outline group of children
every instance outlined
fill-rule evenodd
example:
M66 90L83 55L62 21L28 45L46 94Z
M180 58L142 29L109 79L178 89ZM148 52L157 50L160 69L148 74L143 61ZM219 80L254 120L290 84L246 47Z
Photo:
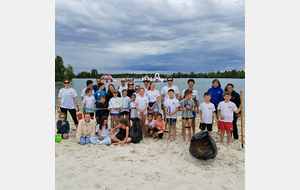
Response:
M168 89L168 97L164 101L161 108L167 113L164 121L161 113L156 113L156 118L154 121L153 113L148 113L149 104L149 100L145 93L145 88L140 88L139 94L133 93L130 98L127 95L127 90L123 88L121 98L118 97L118 91L115 89L111 91L113 96L107 103L103 83L101 83L97 91L93 94L92 88L85 88L86 95L82 100L84 111L84 118L79 123L77 130L76 139L78 143L83 145L88 143L99 144L105 144L110 145L113 141L115 145L123 145L131 141L129 134L130 122L138 118L142 121L142 131L144 137L151 136L162 138L165 133L168 133L168 139L173 136L171 141L175 141L176 133L177 112L182 110L182 133L183 141L189 143L191 138L191 124L194 112L197 107L192 98L194 91L187 89L184 93L184 99L180 101L175 97L174 89ZM220 102L217 108L219 119L215 114L215 106L210 101L212 95L208 92L204 92L204 102L199 106L200 116L200 128L202 133L206 128L211 136L213 121L214 120L218 123L218 127L221 131L220 138L220 143L223 144L225 129L227 132L227 145L230 145L231 132L233 129L232 123L233 117L233 112L238 113L243 106L242 103L238 109L234 103L230 101L231 97L230 92L224 92L224 101ZM57 133L61 135L64 139L68 138L68 133L70 128L65 114L61 113L57 122ZM119 129L118 135L110 136L112 132ZM109 112L111 117L111 123L107 123ZM188 129L188 134L186 140L186 129ZM93 120L95 112L96 120ZM167 126L169 126L167 131Z

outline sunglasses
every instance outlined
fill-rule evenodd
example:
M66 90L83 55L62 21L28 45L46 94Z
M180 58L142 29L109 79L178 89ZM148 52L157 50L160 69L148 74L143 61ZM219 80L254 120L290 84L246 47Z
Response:
M126 81L122 81L120 82L124 82Z
M134 89L137 90L141 90L138 88Z
M130 85L135 85L133 84L127 84Z
M70 82L64 82L64 84L70 84Z
M64 119L66 117L59 117L60 119Z
M166 80L169 81L174 81L172 80Z

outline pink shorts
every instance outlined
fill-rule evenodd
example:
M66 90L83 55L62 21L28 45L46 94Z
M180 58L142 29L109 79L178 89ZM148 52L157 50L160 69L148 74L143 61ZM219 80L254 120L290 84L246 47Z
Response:
M233 126L232 122L226 122L218 121L218 129L222 130L226 130L225 129L230 132L233 131Z

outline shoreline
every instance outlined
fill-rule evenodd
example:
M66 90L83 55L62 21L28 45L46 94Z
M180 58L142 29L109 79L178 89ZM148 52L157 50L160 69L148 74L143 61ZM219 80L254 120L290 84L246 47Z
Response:
M189 188L200 189L245 189L245 142L242 150L240 138L238 141L231 139L231 147L223 146L219 146L220 137L217 133L217 124L213 125L212 137L217 144L218 149L218 153L216 157L205 161L197 159L189 153L189 146L186 142L182 144L181 127L181 116L177 116L176 133L176 141L172 142L165 139L153 139L153 137L144 138L140 143L126 143L124 147L117 146L95 145L91 144L87 145L80 145L75 142L75 126L69 114L68 115L70 127L69 139L63 140L59 143L55 142L55 173L56 189L127 189L131 189L135 190L142 189L185 189ZM199 126L200 118L196 118L196 133L200 132ZM59 113L55 112L55 135L56 133L56 123ZM240 117L237 122L240 136ZM245 119L243 123L244 129L244 143L245 141ZM223 142L226 143L226 134Z

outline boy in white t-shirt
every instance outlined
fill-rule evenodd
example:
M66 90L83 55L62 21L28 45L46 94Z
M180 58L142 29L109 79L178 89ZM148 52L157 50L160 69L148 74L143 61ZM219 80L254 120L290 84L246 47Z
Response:
M213 118L218 124L218 121L215 114L215 105L210 102L211 96L212 95L208 92L205 92L204 95L205 102L201 103L199 107L200 113L199 111L200 117L200 124L199 129L201 129L201 132L204 132L206 128L210 135L211 136L213 135L211 134L212 128L212 124Z
M145 125L146 129L145 134L145 139L147 136L149 130L150 136L154 135L153 134L154 124L153 116L153 113L148 113L148 115L147 119L145 123L146 127Z
M130 109L129 107L130 113L130 120L132 120L132 124L134 124L134 121L137 117L138 119L138 112L135 105L136 104L135 102L136 96L137 95L133 94L131 96Z
M82 100L83 100L86 95L87 95L85 91L86 91L87 88L91 88L92 90L92 94L94 97L94 91L92 87L93 87L93 81L92 80L88 80L87 79L86 84L87 87L82 90L81 96Z
M169 98L165 99L163 104L164 104L165 108L164 106L165 113L166 111L167 124L169 124L169 132L168 139L170 139L171 133L172 128L173 130L173 141L175 141L176 134L176 130L177 112L179 111L180 107L179 101L175 98L174 99L174 94L175 94L173 89L169 89L168 92L168 94Z
M221 130L220 139L220 143L223 144L224 135L225 133L225 128L227 132L227 145L230 146L231 132L232 130L233 132L233 123L232 125L233 117L233 111L237 114L238 114L243 106L243 104L240 105L239 109L237 109L236 104L230 101L231 97L231 93L228 91L227 90L224 94L224 101L220 102L217 108L219 116L218 128Z
M85 112L84 108L88 108L95 109L96 107L96 101L94 96L92 96L92 93L93 89L91 88L87 88L85 91L85 93L88 95L84 97L82 102L83 104L83 111L84 109L83 113L85 114L86 113L90 113L91 119L94 119L94 112L96 111L92 110L86 110Z

